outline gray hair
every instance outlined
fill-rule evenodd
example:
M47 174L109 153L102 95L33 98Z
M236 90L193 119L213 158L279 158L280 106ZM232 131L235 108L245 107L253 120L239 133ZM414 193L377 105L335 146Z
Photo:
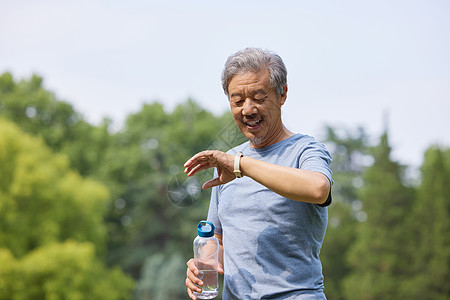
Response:
M221 77L222 85L225 94L229 96L228 86L230 82L235 75L250 71L253 72L258 72L265 69L268 69L270 76L269 82L270 88L273 88L276 92L277 98L283 93L283 86L287 84L287 70L285 65L280 56L274 52L259 48L246 48L228 57Z

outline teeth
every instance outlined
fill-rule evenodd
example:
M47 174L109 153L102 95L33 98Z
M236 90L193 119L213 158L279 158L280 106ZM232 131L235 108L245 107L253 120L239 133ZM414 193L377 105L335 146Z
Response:
M252 126L257 126L260 122L262 120L260 120L256 121L246 122L248 125L254 127Z

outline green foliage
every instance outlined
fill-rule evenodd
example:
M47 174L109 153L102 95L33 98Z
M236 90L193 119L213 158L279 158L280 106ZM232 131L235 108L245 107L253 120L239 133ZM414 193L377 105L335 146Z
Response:
M0 196L2 200L0 206L0 246L10 249L14 255L20 257L36 247L73 237L81 241L89 241L95 244L98 250L104 250L105 227L101 224L108 197L108 192L106 188L95 182L83 179L77 174L69 170L67 159L61 155L55 155L43 144L42 140L23 134L14 124L0 119L0 163L2 170L0 177Z
M183 172L183 163L195 153L207 149L227 150L246 140L235 126L230 114L215 116L191 100L179 105L172 111L166 111L162 103L144 104L140 111L129 115L123 128L115 133L111 129L111 121L107 119L97 126L90 124L68 103L57 99L54 94L43 87L43 79L36 75L17 82L9 72L0 75L0 116L9 120L0 119L0 300L51 299L128 299L132 297L133 280L117 268L106 268L102 261L119 266L139 281L133 297L139 299L181 299L187 297L184 284L186 262L192 255L192 241L196 234L195 225L206 216L209 202L209 191L200 191L200 185L212 176L212 172L204 172L189 180ZM325 279L325 291L329 299L449 299L450 244L449 225L450 150L432 146L425 154L420 187L409 187L404 182L404 167L390 159L390 148L386 134L382 136L380 144L369 151L367 135L361 127L354 130L326 127L326 143L333 157L333 203L329 209L329 224L321 254Z
M450 149L444 149L434 146L428 149L425 154L425 159L421 169L422 173L422 182L418 189L417 197L410 222L413 233L409 247L412 251L412 263L411 278L405 292L420 299L448 299L450 295L450 223L450 202L447 197L450 193Z
M355 239L356 233L356 227L361 214L365 214L361 209L361 203L358 198L357 191L362 185L362 175L368 156L367 150L368 146L367 136L363 129L359 128L355 131L345 130L337 128L327 127L325 141L329 150L332 152L333 162L331 166L333 173L334 184L332 189L333 201L329 209L329 221L325 238L321 253L321 257L325 282L325 293L329 299L344 299L342 283L343 279L350 273L351 267L345 259L350 247Z
M106 295L110 299L125 299L132 289L133 282L119 270L107 270L95 254L105 251L105 241L106 227L102 224L109 192L105 187L94 181L84 179L69 169L69 164L65 156L52 153L43 143L41 139L24 134L13 123L0 119L0 164L2 168L0 175L0 299L99 299ZM69 242L58 244L69 239L73 239L85 243Z
M68 299L73 300L96 299L128 299L134 284L132 279L124 276L122 272L117 268L110 270L105 268L95 255L95 249L91 243L80 243L72 241L68 241L64 243L54 243L43 246L34 250L19 260L15 260L11 253L4 249L0 250L0 261L5 260L7 268L0 273L0 282L5 284L0 285L0 299L9 299L13 300L26 299Z
M364 172L364 186L361 190L361 199L368 216L367 221L359 223L357 235L348 256L352 269L351 274L345 279L344 286L346 299L405 299L400 286L407 277L408 272L409 258L402 249L409 240L408 232L404 228L406 219L411 209L413 198L413 192L411 188L405 186L402 181L403 175L403 167L390 159L391 148L388 143L387 134L383 134L379 145L373 149L374 164Z
M141 279L137 288L137 299L152 299L156 300L175 299L182 299L186 297L186 288L181 284L177 284L185 281L186 267L186 262L182 255L176 253L169 255L161 253L156 254L147 258L142 269Z
M106 120L98 127L93 126L86 122L81 115L74 110L73 106L66 102L57 100L54 94L46 90L42 85L43 81L41 77L34 75L28 80L23 80L16 82L10 73L0 74L0 115L11 120L20 126L22 130L42 137L47 145L55 152L63 152L68 155L71 166L77 170L81 175L91 175L102 160L104 150L110 142L109 126L111 121Z
M166 112L162 104L145 104L139 112L129 115L123 129L115 133L111 132L108 120L98 126L93 126L84 121L82 116L69 104L59 100L50 92L42 88L42 78L35 76L27 80L15 81L10 73L5 73L0 78L0 114L12 120L24 130L40 136L54 152L67 154L70 163L64 162L84 176L88 176L104 183L108 188L110 196L105 217L107 234L107 245L106 258L109 265L118 264L138 279L145 259L163 251L169 255L177 253L186 259L192 256L191 244L195 234L195 224L206 216L209 199L209 191L200 191L200 185L212 176L211 172L205 172L188 181L183 171L183 164L192 155L207 148L226 150L242 141L242 135L237 134L230 113L217 117L190 101L178 106L171 112ZM77 189L75 184L60 185L67 190L61 190L60 197L66 197L67 193L82 193L83 189ZM77 222L66 216L66 229L73 228ZM94 240L100 250L103 236ZM85 225L91 228L105 230L103 226ZM54 222L53 212L48 212L47 218ZM8 242L17 243L7 237ZM72 185L74 191L68 191ZM23 226L28 229L29 223Z
M20 280L16 273L17 265L18 265L13 255L9 250L4 248L0 248L0 300L10 300L14 290L16 290L15 283Z
M229 114L217 117L201 108L193 100L178 106L170 113L166 112L161 104L144 105L140 111L128 116L124 129L115 135L116 142L106 154L105 162L98 172L103 181L111 184L111 191L115 189L119 192L113 196L118 205L112 207L107 220L110 234L108 258L110 262L119 262L125 270L138 277L142 266L147 258L162 251L168 254L181 253L186 260L192 255L192 240L195 235L195 224L206 216L209 203L210 191L201 191L200 184L209 179L212 173L206 172L188 181L183 171L183 165L192 155L207 148L215 141L220 139L219 135L232 120ZM178 201L176 193L184 195ZM188 187L192 193L187 193Z

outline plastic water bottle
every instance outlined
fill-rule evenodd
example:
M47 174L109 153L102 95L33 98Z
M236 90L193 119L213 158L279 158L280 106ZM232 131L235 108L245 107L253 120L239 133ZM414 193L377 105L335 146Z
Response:
M208 221L200 221L197 227L198 231L198 235L194 240L193 244L195 264L199 271L197 277L203 281L202 292L200 293L194 292L198 299L210 299L215 298L218 294L218 273L217 271L218 263L219 243L217 239L214 235L214 225Z

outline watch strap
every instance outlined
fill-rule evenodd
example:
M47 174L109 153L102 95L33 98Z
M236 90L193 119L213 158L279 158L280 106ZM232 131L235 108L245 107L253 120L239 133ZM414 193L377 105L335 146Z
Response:
M234 173L237 179L238 178L242 178L242 174L240 170L240 158L244 156L242 152L238 152L235 156L234 165Z

